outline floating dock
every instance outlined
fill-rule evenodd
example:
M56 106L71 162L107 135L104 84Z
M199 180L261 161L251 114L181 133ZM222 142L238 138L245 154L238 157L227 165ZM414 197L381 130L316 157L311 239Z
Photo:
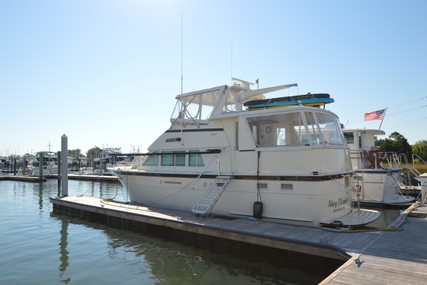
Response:
M415 209L410 213L406 223L397 231L385 231L374 240L361 252L356 254L323 281L319 284L335 284L339 285L352 284L368 285L383 284L408 284L419 285L427 283L427 210L425 205Z
M116 176L106 175L93 175L81 174L83 175L77 174L68 174L68 179L73 180L93 181L104 182L118 182L118 178ZM51 175L45 176L41 178L37 176L21 175L3 175L5 176L0 176L0 181L3 180L7 180L27 182L44 182L48 180L46 179L56 179L59 177L56 175Z
M40 178L35 176L25 176L19 175L21 176L9 175L3 175L5 176L0 176L0 181L5 180L15 181L30 182L43 182L47 181L47 178L43 177L44 178Z
M95 217L108 224L125 224L139 227L156 226L172 230L174 235L181 233L228 240L234 242L246 243L274 248L317 257L342 261L343 265L320 284L425 284L427 277L427 219L421 214L427 211L425 206L414 205L407 212L418 213L419 218L402 215L386 230L342 232L330 229L295 226L284 224L272 223L254 219L215 217L204 217L196 216L191 212L155 208L90 197L71 197L51 198L54 212L86 218ZM398 230L392 228L401 226Z

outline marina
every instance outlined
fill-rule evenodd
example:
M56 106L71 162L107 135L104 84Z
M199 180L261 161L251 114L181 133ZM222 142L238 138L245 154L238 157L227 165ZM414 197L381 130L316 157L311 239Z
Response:
M269 98L263 95L297 86L289 84L253 90L248 82L234 78L234 85L217 87L176 95L177 103L170 119L171 126L153 142L145 154L131 154L134 159L115 164L109 164L109 156L99 160L99 176L95 168L70 173L66 135L62 135L62 150L55 155L41 152L31 164L32 176L16 174L16 162L12 175L2 175L1 179L8 183L42 182L32 184L39 188L39 197L45 185L57 184L57 194L48 198L52 206L52 216L78 219L78 224L95 223L139 234L158 233L164 238L217 250L242 252L251 249L268 252L263 261L273 256L303 264L326 265L327 269L313 279L293 282L300 284L352 284L356 279L361 284L383 284L387 272L386 284L397 284L406 279L412 284L421 284L427 275L421 269L426 266L427 249L422 246L412 246L411 237L424 243L427 228L425 200L421 203L413 197L406 197L401 194L403 171L399 164L389 163L388 169L382 164L385 159L374 148L374 135L383 133L376 130L344 130L344 135L337 115L320 107L335 101L325 93ZM68 180L83 183L110 183L116 185L115 197L83 193L78 195L68 194ZM360 208L363 202L409 208L388 220L386 210ZM270 283L281 284L287 277L282 276ZM420 185L421 197L425 197L425 185ZM61 162L67 162L68 167L61 168ZM119 190L123 196L117 199ZM415 268L415 273L406 271Z

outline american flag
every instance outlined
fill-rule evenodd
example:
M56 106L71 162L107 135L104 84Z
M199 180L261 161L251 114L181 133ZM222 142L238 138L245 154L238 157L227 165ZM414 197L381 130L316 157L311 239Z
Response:
M367 113L364 114L364 119L365 121L376 120L382 120L384 117L385 109L384 109L376 111Z

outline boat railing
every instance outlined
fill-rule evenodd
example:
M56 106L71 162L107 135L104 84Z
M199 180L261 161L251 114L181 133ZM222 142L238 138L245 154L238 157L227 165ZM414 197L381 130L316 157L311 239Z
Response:
M402 161L406 163L407 163L407 159L406 155L402 153L390 152L378 152L378 157L381 162L387 163L388 167L400 167L402 163Z
M354 160L357 164L357 168L362 169L367 167L364 162L364 158L363 153L362 153L358 151L351 151L350 149L349 153L350 159L353 163Z
M415 158L416 158L424 164L427 164L427 162L421 157L417 154L412 154L412 163L414 168L414 164Z
M357 168L371 168L376 169L374 168L395 167L401 167L402 163L408 164L408 160L406 154L402 153L377 151L376 150L372 151L349 151L350 159L357 162Z

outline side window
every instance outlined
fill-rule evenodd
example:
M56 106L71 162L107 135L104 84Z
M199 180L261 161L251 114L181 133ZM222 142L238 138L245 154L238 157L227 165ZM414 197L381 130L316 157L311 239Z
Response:
M174 154L175 158L175 166L185 166L185 158L186 154L184 153L177 153L179 154Z
M285 114L268 116L250 117L247 120L249 124L252 136L257 146L262 147L294 146L302 146L301 135L306 133L303 121L299 112Z
M161 165L164 166L185 166L185 155L187 154L180 152L176 152L178 153L170 153L162 154L161 157Z
M196 167L203 167L204 165L202 157L200 153L194 152L190 152L189 155L189 166Z
M143 165L146 166L157 166L158 164L158 155L150 155L145 161Z
M173 166L174 162L174 155L172 154L162 154L161 157L161 166Z
M354 134L352 133L344 133L344 137L347 144L354 144Z

